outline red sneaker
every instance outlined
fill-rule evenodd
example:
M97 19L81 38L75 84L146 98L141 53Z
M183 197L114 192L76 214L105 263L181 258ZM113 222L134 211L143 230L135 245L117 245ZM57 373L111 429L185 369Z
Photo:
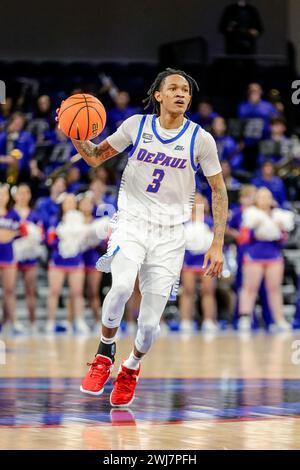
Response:
M138 378L140 371L140 364L138 370L129 369L122 364L119 370L119 372L114 382L114 387L111 393L110 398L110 402L111 406L120 407L124 407L128 406L133 402L134 398L135 389L137 384Z
M90 367L88 372L85 377L80 387L81 392L93 395L101 395L103 392L105 383L107 382L110 376L113 366L111 359L105 356L97 355L92 363L87 363Z

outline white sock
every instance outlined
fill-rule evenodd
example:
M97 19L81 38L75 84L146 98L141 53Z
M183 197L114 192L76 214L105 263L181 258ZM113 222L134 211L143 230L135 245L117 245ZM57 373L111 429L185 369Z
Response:
M140 360L142 358L137 358L132 351L129 357L124 363L123 365L129 369L132 369L137 370L139 366Z
M101 336L101 342L105 344L113 344L115 341L116 336L115 336L111 338L107 338L102 335Z

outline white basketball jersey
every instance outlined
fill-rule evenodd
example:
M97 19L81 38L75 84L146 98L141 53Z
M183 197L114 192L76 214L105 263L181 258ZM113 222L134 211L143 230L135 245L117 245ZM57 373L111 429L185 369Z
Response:
M137 136L129 155L129 159L122 176L118 202L119 211L125 211L138 217L163 225L175 225L183 223L190 219L191 211L193 205L195 190L195 172L199 169L194 160L194 142L200 126L187 119L179 133L172 138L165 140L160 136L156 127L156 115L146 115L141 118Z

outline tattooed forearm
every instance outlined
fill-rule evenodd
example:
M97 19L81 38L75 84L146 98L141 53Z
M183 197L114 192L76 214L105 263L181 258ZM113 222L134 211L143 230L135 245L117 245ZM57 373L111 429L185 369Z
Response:
M72 140L73 144L79 153L82 157L89 165L94 167L98 166L105 161L118 154L118 152L105 140L101 144L97 145L89 141Z
M221 173L217 175L209 178L208 180L212 189L212 207L214 223L214 242L218 243L223 244L228 214L228 199L226 187Z

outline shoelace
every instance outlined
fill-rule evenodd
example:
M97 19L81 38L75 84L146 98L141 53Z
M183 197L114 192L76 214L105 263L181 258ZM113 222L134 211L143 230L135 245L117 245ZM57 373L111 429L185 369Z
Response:
M110 367L105 364L99 363L95 361L91 362L93 363L87 363L88 366L92 366L92 368L90 372L90 377L93 377L95 374L96 376L102 373L104 367L104 369Z
M132 391L131 386L132 381L136 382L136 375L134 374L130 374L125 371L122 371L117 377L115 381L114 380L114 385L115 385L123 391L123 390L127 391L126 390L131 392Z

